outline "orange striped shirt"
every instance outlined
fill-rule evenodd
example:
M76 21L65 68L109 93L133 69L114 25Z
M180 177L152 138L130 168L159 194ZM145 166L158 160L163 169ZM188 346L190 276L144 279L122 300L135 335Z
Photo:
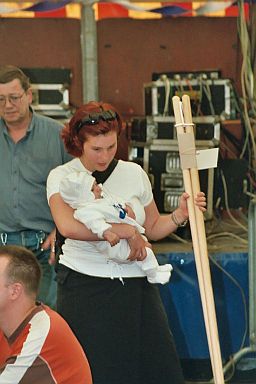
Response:
M9 383L16 384L29 384L33 383L42 384L92 384L90 368L86 357L82 348L66 322L59 314L48 307L40 304L22 323L8 339L0 331L0 384Z

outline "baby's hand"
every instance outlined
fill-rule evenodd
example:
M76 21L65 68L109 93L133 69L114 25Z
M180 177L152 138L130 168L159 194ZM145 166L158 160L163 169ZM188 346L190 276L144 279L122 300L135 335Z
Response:
M132 208L127 204L125 205L125 209L127 213L128 217L129 217L135 220L136 218L135 214Z
M117 244L118 242L119 244L120 239L118 235L109 230L106 230L103 234L103 238L107 241L108 241L111 246L113 246Z

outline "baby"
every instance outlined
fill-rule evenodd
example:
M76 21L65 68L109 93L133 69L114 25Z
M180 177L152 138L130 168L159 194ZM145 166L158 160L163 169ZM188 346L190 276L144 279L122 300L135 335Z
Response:
M100 252L104 254L111 260L119 264L130 262L128 259L130 252L130 248L127 240L119 238L111 229L112 227L110 223L124 223L132 225L142 234L145 233L145 229L136 222L134 213L130 205L116 200L105 192L102 186L97 184L95 178L86 172L78 172L70 173L61 180L60 187L60 193L64 201L74 209L74 218L82 223L101 239L107 240L105 241L98 241L92 242ZM172 268L171 264L159 265L153 252L149 247L146 247L147 257L142 261L135 261L145 273L149 282L164 284L168 282L170 278Z

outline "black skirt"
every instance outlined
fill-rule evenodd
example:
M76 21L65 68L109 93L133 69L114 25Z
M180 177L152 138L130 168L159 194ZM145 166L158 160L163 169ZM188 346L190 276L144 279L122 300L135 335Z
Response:
M59 264L57 275L58 289L57 310L67 321L80 342L87 356L91 367L94 384L184 384L184 379L165 311L156 285L148 283L146 278L123 278L124 284L117 279L103 278L94 277L78 273L64 266Z

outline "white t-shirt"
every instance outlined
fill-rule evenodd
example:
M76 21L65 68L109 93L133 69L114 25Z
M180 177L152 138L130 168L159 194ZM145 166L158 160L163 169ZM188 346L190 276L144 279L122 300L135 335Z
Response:
M145 172L138 164L119 160L117 165L103 185L108 194L112 194L121 200L127 201L131 202L136 216L136 220L142 227L145 220L145 213L144 208L151 203L153 198L152 189L148 176ZM83 246L84 252L81 253L81 248L78 240L66 239L63 248L63 255L60 256L60 263L80 273L101 277L136 277L145 276L144 272L138 266L136 262L132 262L121 265L116 263L110 262L108 258L95 249L89 242L83 241ZM48 200L54 194L59 192L59 185L62 178L71 172L78 171L84 171L85 169L79 158L75 158L69 162L54 169L50 172L47 182L47 196Z

